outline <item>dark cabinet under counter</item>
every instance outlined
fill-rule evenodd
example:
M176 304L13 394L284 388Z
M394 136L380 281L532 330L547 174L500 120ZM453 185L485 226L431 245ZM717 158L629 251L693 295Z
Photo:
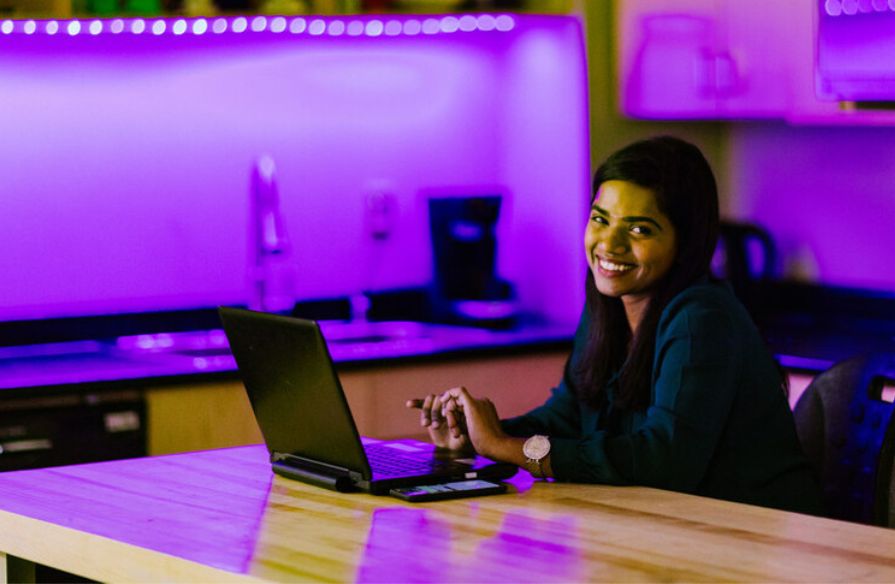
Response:
M7 471L146 456L146 405L142 392L134 390L96 393L72 391L54 394L0 399L0 471Z

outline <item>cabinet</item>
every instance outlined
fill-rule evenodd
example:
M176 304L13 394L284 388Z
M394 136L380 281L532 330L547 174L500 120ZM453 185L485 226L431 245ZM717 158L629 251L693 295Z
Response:
M73 390L65 393L44 393L32 396L4 397L0 402L0 471L4 471L84 463L142 456L146 453L145 404L142 394L137 390L103 391L89 391Z
M784 118L810 111L816 114L837 112L836 104L818 101L814 94L814 36L816 28L816 0L683 0L672 2L657 0L619 0L617 12L619 97L622 111L630 117L672 119L743 119Z
M794 124L837 125L895 125L895 114L891 111L869 109L850 103L817 98L816 63L818 21L818 2L814 0L678 0L618 0L616 13L617 65L619 108L628 117L648 119L779 119Z
M439 391L462 384L479 395L490 397L503 417L520 414L542 403L560 379L568 350L552 350L518 355L489 356L418 363L388 363L341 370L339 375L360 433L375 438L424 437L417 414L404 408L405 399ZM151 388L146 391L148 444L149 455L155 455L259 443L262 439L240 381L226 381Z
M791 35L796 29L810 31L810 21L803 22L804 9L813 4L812 0L731 0L685 0L672 3L655 0L621 0L618 5L617 17L620 101L623 113L633 117L703 119L783 117L787 110L790 88L789 71L794 67Z

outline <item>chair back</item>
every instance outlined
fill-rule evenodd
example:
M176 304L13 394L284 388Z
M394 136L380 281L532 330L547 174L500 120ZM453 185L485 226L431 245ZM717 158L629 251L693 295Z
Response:
M823 492L827 517L895 528L895 477L893 473L893 456L895 452L895 404L883 399L884 392L895 386L895 353L874 353L856 357L839 363L818 375L806 389L794 409L795 422L804 451L812 463Z

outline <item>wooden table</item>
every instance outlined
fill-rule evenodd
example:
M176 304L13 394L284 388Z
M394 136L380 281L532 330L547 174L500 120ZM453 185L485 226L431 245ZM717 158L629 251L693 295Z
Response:
M271 475L263 446L248 447L0 474L0 549L4 554L0 575L14 579L34 561L101 581L228 582L319 580L333 581L562 582L597 581L856 581L895 582L895 531L793 514L647 488L627 488L534 482L523 472L513 480L517 492L505 495L421 504L361 494L340 494Z

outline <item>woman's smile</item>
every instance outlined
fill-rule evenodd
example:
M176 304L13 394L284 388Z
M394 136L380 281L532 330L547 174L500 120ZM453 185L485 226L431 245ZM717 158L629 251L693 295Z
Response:
M672 267L677 252L675 230L670 221L659 208L655 194L652 190L627 181L609 180L601 185L593 204L585 236L585 248L597 290L604 295L619 298L625 303L632 324L657 285Z
M604 272L606 277L617 277L626 273L635 268L635 264L620 262L622 261L605 259L597 256L594 263L597 265L600 272Z

